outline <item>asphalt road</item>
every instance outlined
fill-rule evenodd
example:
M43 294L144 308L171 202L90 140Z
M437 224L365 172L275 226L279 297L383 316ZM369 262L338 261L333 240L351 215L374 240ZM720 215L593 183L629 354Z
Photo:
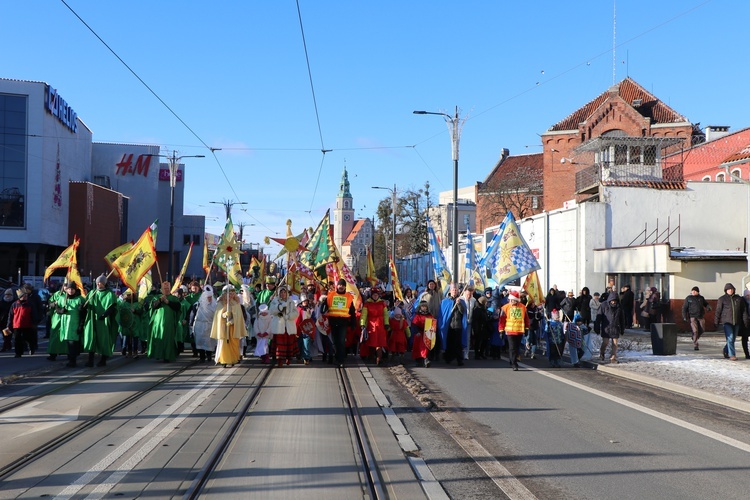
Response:
M436 404L438 410L427 411L392 380L391 373L376 373L421 450L422 455L447 492L455 498L486 498L493 487L459 443L470 437L490 453L479 462L494 461L522 484L528 498L589 498L593 499L644 498L747 498L747 475L750 470L750 426L744 413L588 370L576 369L550 370L538 359L537 367L511 372L506 361L469 362L462 368L435 363L432 368L408 368L426 390L419 396ZM437 424L441 413L448 413L457 426L445 428ZM457 435L458 441L445 440L449 435Z

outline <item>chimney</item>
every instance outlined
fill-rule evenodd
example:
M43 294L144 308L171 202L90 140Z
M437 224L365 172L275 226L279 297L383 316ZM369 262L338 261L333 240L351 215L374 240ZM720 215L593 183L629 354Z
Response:
M730 134L729 130L730 126L706 126L705 131L706 142L718 139L725 136Z
M509 149L507 148L502 148L501 153L500 160L499 158L499 163L503 163L507 158L509 155Z

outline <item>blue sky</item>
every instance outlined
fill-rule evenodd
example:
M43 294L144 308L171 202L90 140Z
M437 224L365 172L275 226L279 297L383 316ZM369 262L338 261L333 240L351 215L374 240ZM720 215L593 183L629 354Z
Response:
M316 224L334 202L344 164L348 168L357 217L372 217L378 201L389 193L370 189L376 185L421 188L429 180L433 193L453 189L449 130L440 117L412 115L418 109L468 115L461 138L459 183L463 187L484 179L506 147L513 155L540 152L540 134L627 75L692 121L707 125L730 125L733 131L750 125L747 24L750 2L739 0L606 0L501 2L497 1L398 1L358 2L298 0L315 95L313 100L296 2L291 0L262 1L65 1L193 131L189 130L101 43L61 0L8 1L2 2L0 77L48 82L59 91L94 133L94 141L156 144L183 155L206 154L206 158L187 161L185 213L208 215L207 230L218 234L223 226L224 208L209 201L231 200L248 203L233 210L234 221L256 225L244 228L247 242L285 231L285 219L292 219L295 232ZM613 62L613 12L616 4L616 56ZM205 145L223 149L212 155Z

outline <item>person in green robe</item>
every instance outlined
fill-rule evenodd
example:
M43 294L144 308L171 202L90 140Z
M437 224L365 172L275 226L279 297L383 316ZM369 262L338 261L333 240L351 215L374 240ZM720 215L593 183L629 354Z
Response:
M107 287L107 278L103 274L96 279L96 289L91 292L84 304L85 312L85 317L83 333L83 351L88 352L89 356L86 366L93 367L95 355L100 353L101 357L97 366L106 366L107 359L112 356L117 335L118 327L116 320L117 310L117 298L114 292Z
M48 344L47 351L49 355L47 359L54 362L59 354L68 354L68 347L61 338L60 333L60 315L55 313L55 309L58 299L63 300L67 297L64 286L50 296L46 313L49 318Z
M170 292L171 284L165 280L161 287L161 296L157 299L151 300L150 305L152 314L150 323L151 329L151 334L148 349L148 357L170 363L176 359L178 352L177 339L181 306L179 299Z
M275 276L267 276L265 280L266 288L259 293L256 299L256 303L258 306L262 304L268 305L275 294L276 288L277 280Z
M66 366L73 368L77 367L77 357L80 352L80 341L83 317L82 312L84 300L75 282L69 282L65 284L63 289L64 295L56 293L49 302L50 308L53 312L52 323L57 325L57 336L59 337L60 343L66 347L68 358L68 362ZM52 340L52 335L50 335L50 343Z
M122 294L118 303L117 321L120 327L120 333L122 337L122 355L127 357L131 356L137 356L138 352L138 333L140 325L140 320L135 314L134 308L138 306L138 302L134 298L132 290L126 289Z
M158 301L161 296L161 290L154 285L144 299L142 304L141 323L141 354L148 354L148 348L151 338L151 319L153 315L153 310L151 306L153 301Z

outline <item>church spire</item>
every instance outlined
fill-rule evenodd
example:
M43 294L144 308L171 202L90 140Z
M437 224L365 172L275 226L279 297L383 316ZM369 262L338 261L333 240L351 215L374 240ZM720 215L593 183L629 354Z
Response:
M340 191L338 195L339 198L352 198L350 191L350 184L348 178L348 174L345 165L344 168L340 185Z

